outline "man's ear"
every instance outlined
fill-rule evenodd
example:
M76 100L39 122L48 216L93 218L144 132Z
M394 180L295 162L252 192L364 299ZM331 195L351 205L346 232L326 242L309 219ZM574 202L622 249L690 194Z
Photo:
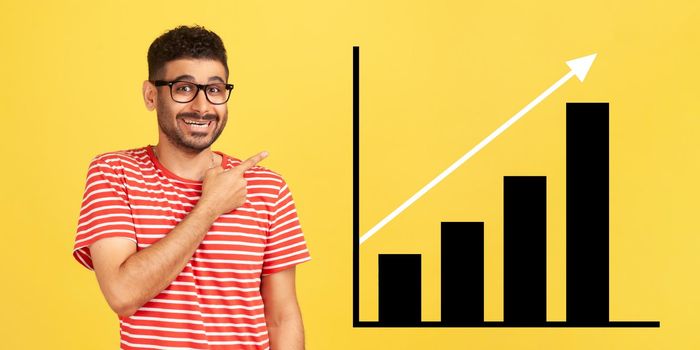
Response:
M146 79L143 83L143 87L142 89L144 101L146 107L149 111L153 111L156 107L157 97L157 91L155 85Z

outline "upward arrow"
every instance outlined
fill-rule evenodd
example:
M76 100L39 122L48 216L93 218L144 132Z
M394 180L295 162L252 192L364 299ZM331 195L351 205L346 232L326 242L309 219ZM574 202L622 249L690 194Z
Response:
M597 55L598 54L590 54L592 55L585 56L565 62L570 68L574 75L579 79L582 83L585 78L591 66Z
M508 128L562 85L575 75L582 83L597 55L598 54L593 54L567 61L570 71L561 78L513 116L502 125L469 151L461 157L402 204L363 235L360 238L360 245L364 242L397 216L465 162Z

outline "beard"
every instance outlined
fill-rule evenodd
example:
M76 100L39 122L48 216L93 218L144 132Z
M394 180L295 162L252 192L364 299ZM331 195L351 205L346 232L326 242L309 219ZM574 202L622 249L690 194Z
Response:
M197 154L210 147L216 141L223 131L227 121L227 112L220 118L215 114L210 114L200 115L196 113L189 112L177 113L173 119L172 114L167 112L167 107L163 106L157 109L157 116L159 128L165 135L172 145L187 153L193 154ZM179 124L179 120L184 118L205 121L210 121L215 124L215 129L210 132L194 132L182 129Z

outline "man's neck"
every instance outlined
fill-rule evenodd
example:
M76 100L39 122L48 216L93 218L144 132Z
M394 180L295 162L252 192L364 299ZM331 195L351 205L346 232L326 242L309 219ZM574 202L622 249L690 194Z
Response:
M210 167L220 166L221 162L221 156L215 153L209 148L197 153L192 153L186 152L166 142L159 142L154 148L154 153L161 165L176 175L182 178L198 181L202 181L205 173Z

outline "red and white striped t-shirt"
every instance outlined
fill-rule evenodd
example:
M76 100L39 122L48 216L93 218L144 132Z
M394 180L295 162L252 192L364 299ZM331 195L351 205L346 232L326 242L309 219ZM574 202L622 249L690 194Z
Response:
M244 205L217 219L186 266L166 289L141 307L132 316L120 318L121 349L269 349L263 302L260 292L261 276L275 273L310 259L290 190L281 175L256 165L244 173L247 183L247 200ZM96 156L90 163L78 224L73 256L88 269L93 269L89 246L100 238L119 237L133 241L140 252L169 233L192 209L200 197L202 182L181 178L164 168L158 161L150 146L140 148L106 153ZM217 151L222 156L223 169L237 166L241 161Z

